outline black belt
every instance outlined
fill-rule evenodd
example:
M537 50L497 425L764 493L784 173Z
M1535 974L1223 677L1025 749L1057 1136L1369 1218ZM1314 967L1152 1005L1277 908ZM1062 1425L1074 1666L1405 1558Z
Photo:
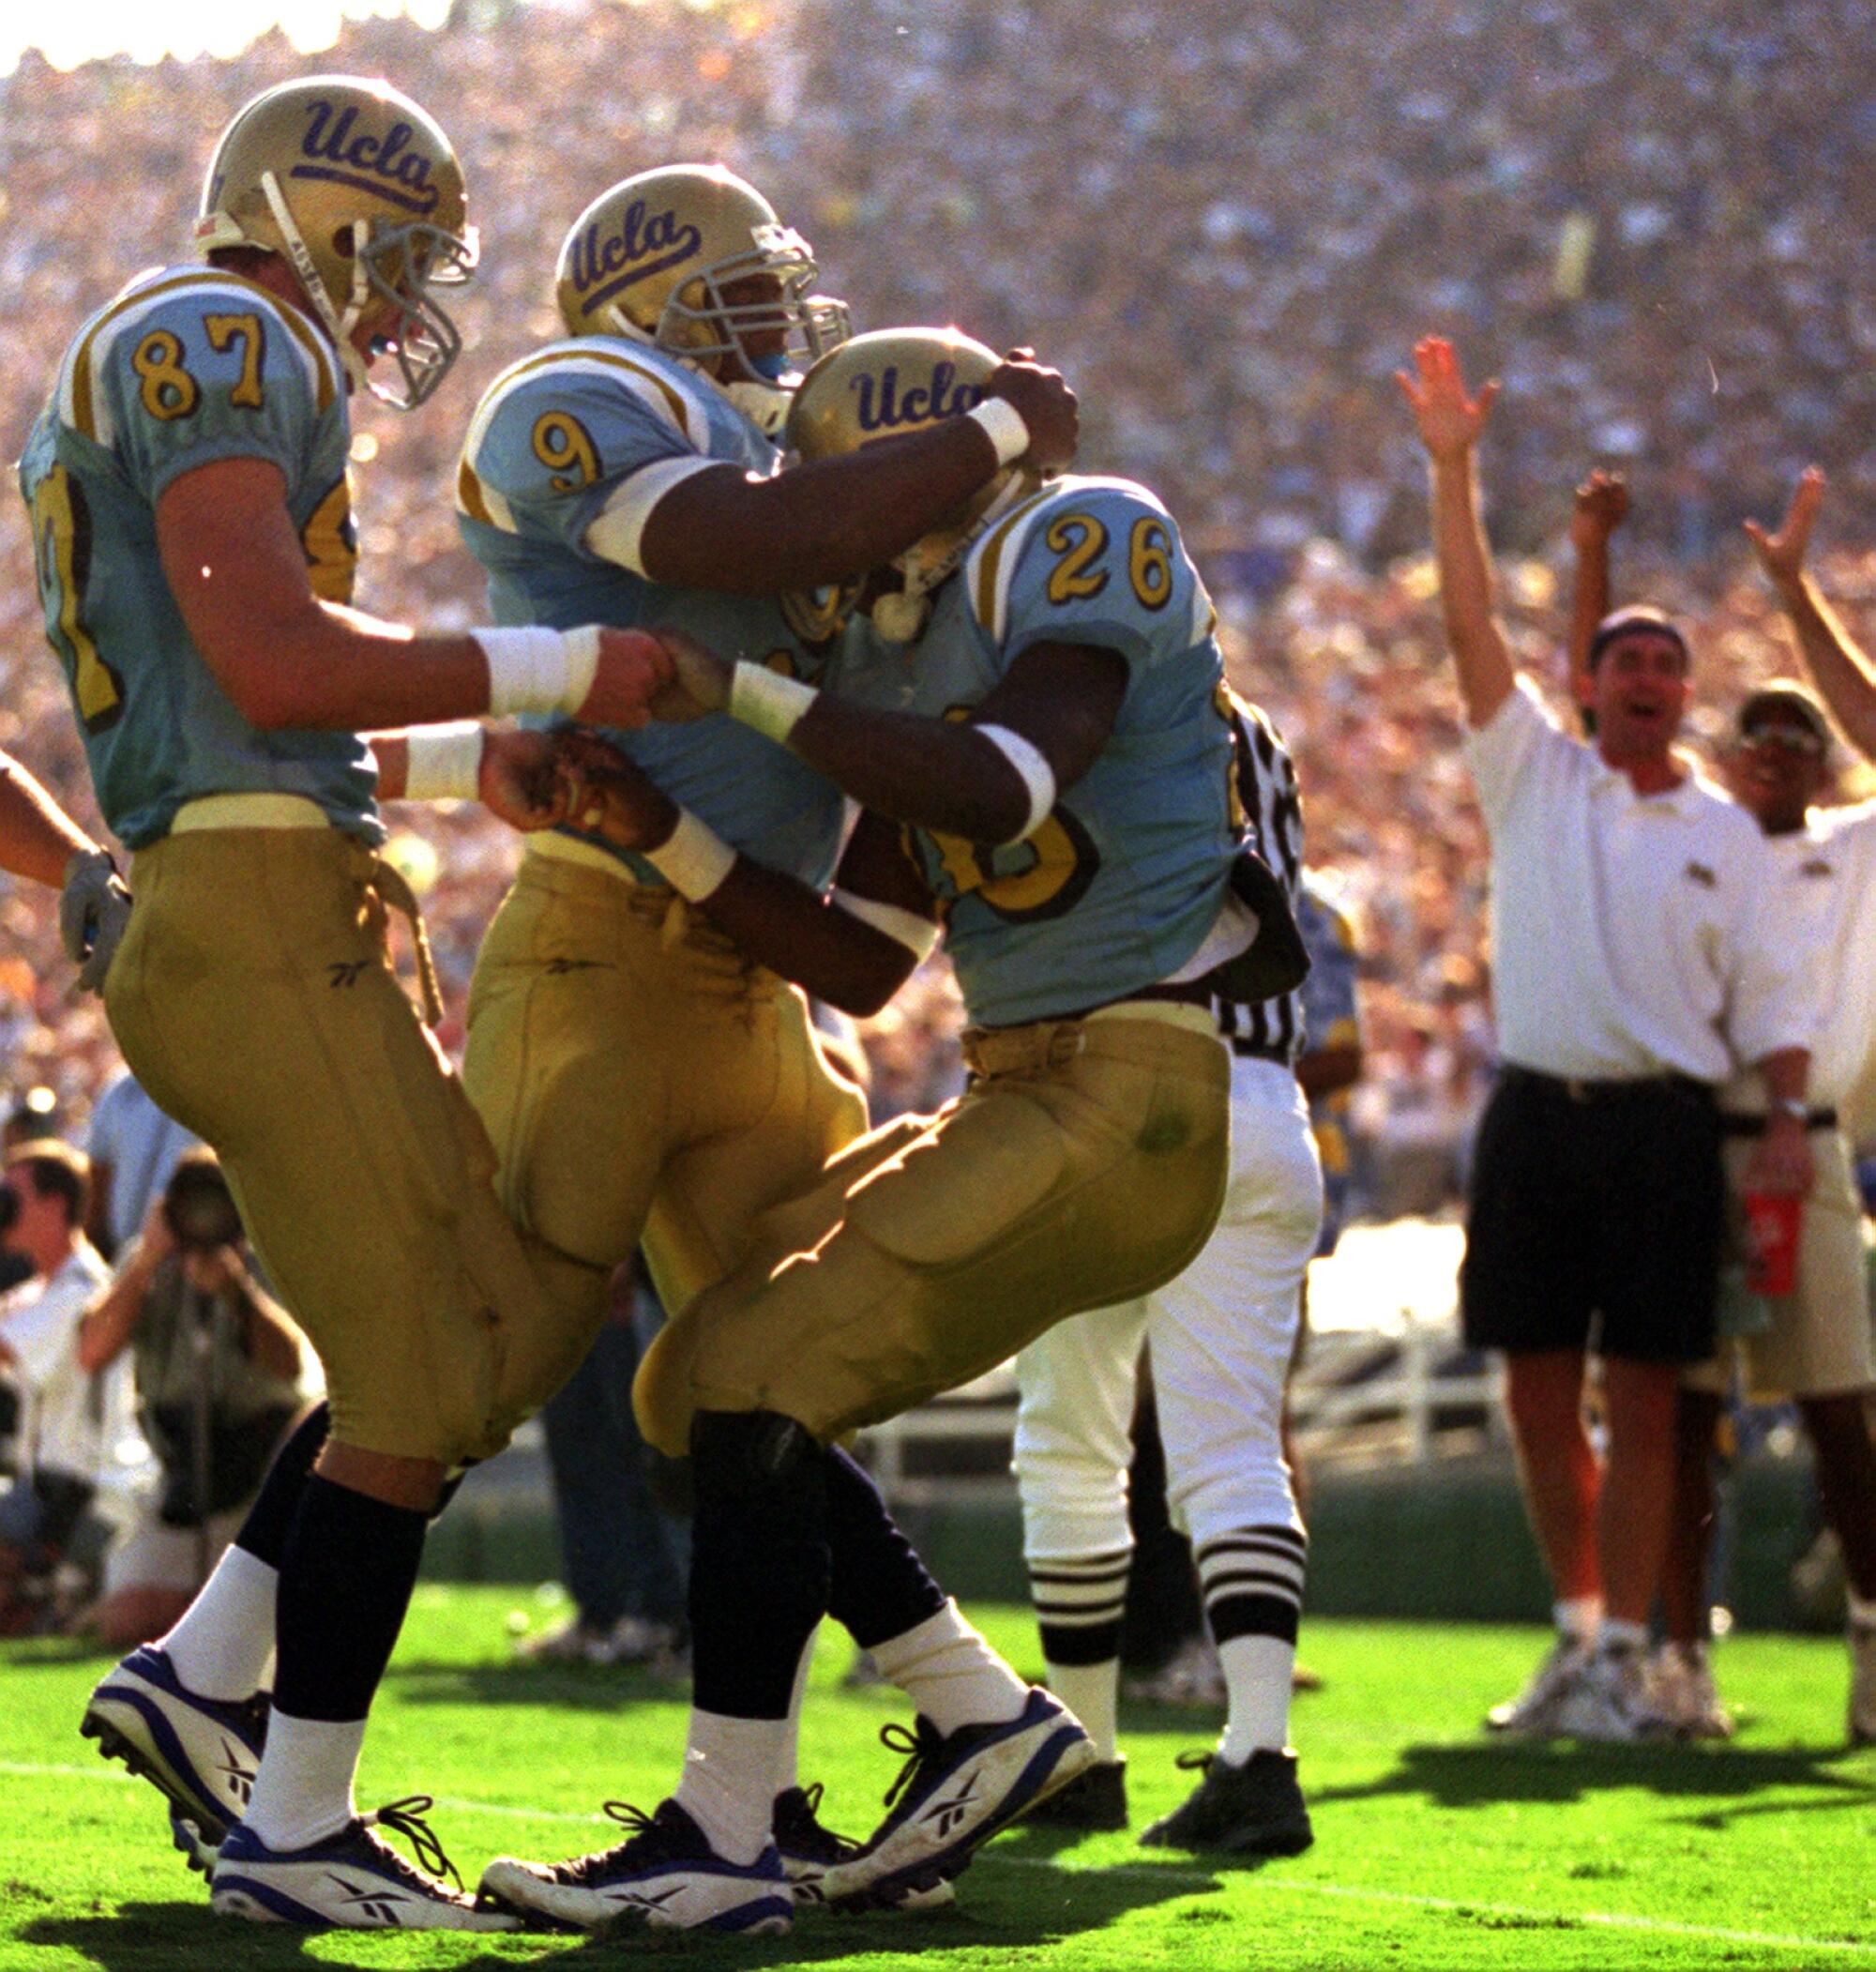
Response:
M1770 1117L1761 1115L1723 1114L1719 1117L1720 1134L1727 1138L1757 1138L1764 1135ZM1807 1112L1804 1120L1806 1130L1835 1130L1839 1122L1836 1108L1826 1107Z
M1710 1105L1717 1100L1713 1085L1675 1071L1654 1076L1631 1078L1566 1078L1506 1063L1500 1069L1501 1078L1507 1082L1520 1082L1562 1096L1578 1105L1593 1105L1630 1100L1669 1093L1685 1097L1692 1096Z
M1233 1054L1239 1058L1262 1060L1286 1067L1294 1066L1289 1049L1282 1045L1261 1043L1248 1037L1235 1035L1225 1037Z

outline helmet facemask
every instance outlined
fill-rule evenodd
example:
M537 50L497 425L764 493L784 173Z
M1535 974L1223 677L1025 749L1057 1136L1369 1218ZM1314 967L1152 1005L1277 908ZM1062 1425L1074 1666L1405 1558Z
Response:
M360 219L344 227L333 246L353 269L344 312L336 308L273 171L261 179L269 207L298 280L334 341L350 377L381 402L397 410L414 410L433 393L461 351L461 337L451 318L428 291L433 287L462 285L472 278L479 253L475 227L460 235L423 220L386 226ZM386 302L397 311L393 326L372 338L371 354L395 356L402 381L401 393L371 378L368 355L359 351L352 337L369 310Z
M877 632L889 643L906 644L920 633L930 612L930 598L961 566L980 536L1042 484L1039 475L1006 468L969 502L961 517L947 521L919 539L888 565L901 579L900 588L885 590L873 599L870 611Z

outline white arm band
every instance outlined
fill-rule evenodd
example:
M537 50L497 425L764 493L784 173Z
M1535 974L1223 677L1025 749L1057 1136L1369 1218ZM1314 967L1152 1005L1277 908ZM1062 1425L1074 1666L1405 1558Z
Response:
M490 674L490 716L498 718L526 713L576 713L591 692L598 666L600 630L595 626L586 626L564 631L542 627L479 628L471 632L486 656Z
M993 443L999 466L1008 466L1029 450L1032 440L1026 421L1018 408L1007 400L1000 397L985 397L965 415L981 427Z
M702 903L719 887L736 860L736 853L690 811L680 808L678 821L670 839L658 849L639 852L680 895L689 903Z
M473 721L413 729L405 735L408 763L403 798L417 801L472 800L478 796L480 766L483 749L483 727Z
M1058 795L1054 775L1045 756L1028 740L1009 728L994 724L982 724L970 729L994 745L1022 780L1029 797L1029 812L1021 828L1009 841L1022 841L1034 834L1053 809Z
M910 911L836 887L830 897L837 907L910 950L916 964L928 957L936 946L941 930L938 925Z
M742 660L734 668L728 709L732 717L760 732L785 746L794 728L818 695L815 689L760 664Z

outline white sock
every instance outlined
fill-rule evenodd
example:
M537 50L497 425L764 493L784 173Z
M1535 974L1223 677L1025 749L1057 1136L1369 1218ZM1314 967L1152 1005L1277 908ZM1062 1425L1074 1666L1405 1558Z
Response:
M800 1727L809 1680L819 1632L818 1624L803 1647L791 1697L786 1738L777 1756L775 1771L774 1791L778 1796L798 1785L798 1758Z
M749 1720L691 1708L683 1775L673 1798L696 1822L719 1858L740 1866L753 1863L771 1841L777 1773L793 1731L789 1720Z
M265 1747L244 1821L265 1844L275 1850L298 1850L340 1832L357 1814L352 1790L367 1722L302 1720L276 1710L270 1718Z
M1604 1616L1595 1637L1598 1651L1645 1651L1650 1641L1647 1624Z
M1847 1613L1850 1622L1856 1627L1876 1626L1876 1598L1863 1598L1853 1584L1846 1584Z
M1296 1645L1264 1633L1234 1636L1218 1646L1228 1694L1227 1722L1217 1752L1227 1764L1241 1765L1257 1750L1282 1750L1288 1745L1288 1728Z
M1117 1701L1120 1661L1112 1658L1097 1664L1047 1665L1047 1681L1051 1691L1084 1726L1101 1762L1112 1763L1117 1759Z
M243 1701L263 1687L273 1658L279 1570L244 1549L231 1544L223 1553L209 1578L159 1646L169 1656L184 1687L201 1697L226 1701Z
M1009 1722L1019 1716L1029 1700L1029 1688L961 1614L954 1600L948 1600L941 1611L901 1635L873 1647L872 1654L883 1676L905 1692L943 1736L971 1724Z
M1600 1596L1591 1596L1559 1599L1553 1605L1553 1618L1559 1633L1578 1643L1588 1642L1596 1633L1603 1616L1603 1605Z

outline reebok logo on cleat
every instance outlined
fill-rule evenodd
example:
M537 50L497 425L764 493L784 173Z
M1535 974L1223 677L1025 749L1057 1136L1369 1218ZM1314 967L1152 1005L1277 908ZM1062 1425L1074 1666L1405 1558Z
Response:
M255 1771L242 1764L240 1751L224 1737L222 1747L222 1760L219 1770L244 1806L250 1801Z
M327 966L330 985L335 989L355 987L371 962L368 961L350 962L332 962Z
M626 1908L643 1910L648 1912L660 1911L681 1893L684 1886L680 1884L656 1894L633 1890L625 1891L620 1901Z
M402 1928L395 1906L411 1901L401 1893L379 1887L363 1889L331 1873L329 1879L346 1893L345 1901L383 1926Z
M976 1789L978 1774L974 1772L957 1794L929 1806L919 1816L921 1824L936 1823L936 1831L941 1840L947 1839L976 1802Z

